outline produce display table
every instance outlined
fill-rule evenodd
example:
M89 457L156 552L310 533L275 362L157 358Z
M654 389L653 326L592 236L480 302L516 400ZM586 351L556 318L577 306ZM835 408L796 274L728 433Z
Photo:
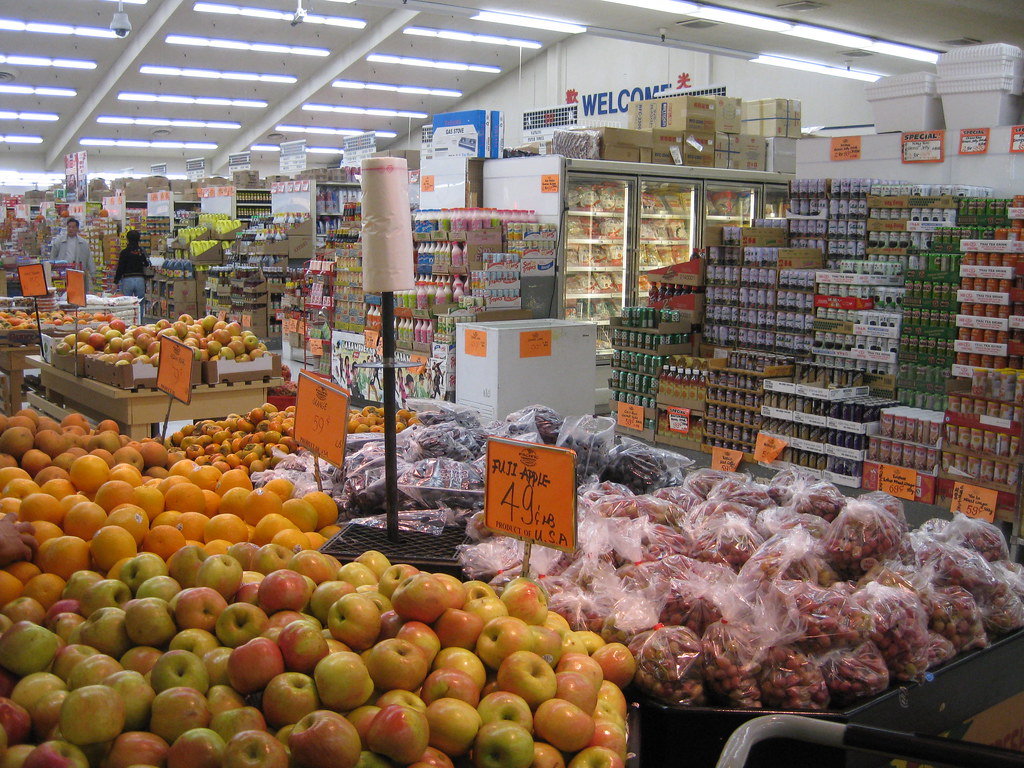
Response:
M36 345L24 345L3 341L0 345L0 371L7 379L7 387L0 399L0 406L6 415L11 416L22 408L22 392L24 380L24 370L37 367L32 363L27 362L29 357L40 354L40 348Z
M43 395L29 395L29 402L40 411L59 419L68 412L79 412L96 420L112 419L118 423L122 433L136 441L152 436L154 425L162 423L167 413L168 395L155 389L125 390L59 370L37 357L30 357L28 367L39 370ZM187 406L175 400L170 411L170 420L192 420L221 417L233 412L243 412L265 403L270 389L281 384L282 379L271 379L267 381L228 383L214 385L200 384L193 388L191 404Z
M951 738L1020 750L1021 730L1024 725L1024 666L1019 662L1024 652L1024 631L1020 631L984 649L965 654L929 674L928 682L896 686L883 693L843 710L818 713L759 709L666 706L642 698L638 704L639 742L640 767L681 764L691 768L714 768L726 740L743 722L767 714L799 714L842 722L929 735L947 734ZM747 762L747 768L776 768L780 766L814 766L818 768L873 768L892 765L888 757L779 739L757 746Z

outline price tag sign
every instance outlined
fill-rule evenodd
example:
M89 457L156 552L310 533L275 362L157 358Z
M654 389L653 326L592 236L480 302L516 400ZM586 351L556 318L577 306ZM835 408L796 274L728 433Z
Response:
M944 159L944 130L935 130L931 131L905 132L901 134L901 159L903 163L941 163Z
M85 271L68 269L66 273L67 285L67 299L68 303L78 307L83 307L87 304L85 285Z
M644 427L645 413L643 406L621 402L617 406L617 424L624 428L639 431L643 431Z
M381 341L379 332L372 329L364 329L364 344L367 349L376 350L379 346Z
M916 470L882 464L879 470L878 489L893 496L908 500L916 500L918 474Z
M421 178L421 192L435 192L435 175L423 175Z
M830 155L832 161L839 161L856 160L861 158L862 144L862 136L847 136L845 137L835 137L831 138Z
M192 364L195 358L193 348L166 336L160 336L159 357L157 380L157 389L167 394L186 405L190 404L192 391Z
M541 176L541 193L558 193L560 188L560 176L557 174L545 174Z
M691 409L672 406L667 408L667 413L669 420L669 427L670 431L682 434L688 434L690 430L690 423Z
M22 295L26 297L38 298L48 296L49 292L44 266L41 264L31 264L18 266L18 272Z
M572 450L492 437L487 443L485 493L485 525L494 532L573 553L577 545L576 455Z
M519 337L520 358L545 357L551 357L552 337L552 330L540 330L538 331L526 331L520 332Z
M990 135L990 128L968 128L966 129L961 129L959 135L959 145L958 154L962 155L979 154L986 154L988 150Z
M998 490L988 489L959 482L955 482L953 490L950 511L954 513L959 512L972 518L993 522L995 519L998 496Z
M487 336L485 332L480 330L466 329L464 338L465 342L465 354L482 358L487 356Z
M759 432L756 440L754 457L757 462L770 463L776 460L781 454L789 442L763 432Z
M253 319L251 314L247 313L243 313L241 316L241 323L243 328L251 330L253 325Z
M296 333L297 331L298 323L297 319L293 318L285 318L283 321L283 331L286 333Z
M717 447L713 447L712 452L712 456L711 467L717 470L731 472L737 471L743 459L743 452L738 450L734 450Z
M323 340L318 338L309 338L309 353L315 356L319 356L323 354Z
M1009 153L1024 153L1024 125L1016 125L1011 127Z
M298 377L294 435L298 444L339 468L343 466L348 423L349 393L341 388L301 371Z

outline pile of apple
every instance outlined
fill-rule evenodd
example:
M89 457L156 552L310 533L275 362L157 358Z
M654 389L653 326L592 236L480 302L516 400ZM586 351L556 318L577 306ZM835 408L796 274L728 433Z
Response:
M145 553L126 562L113 580L89 571L78 571L44 617L5 608L0 648L0 761L5 768L125 768L142 765L173 768L385 768L389 766L504 768L622 768L626 755L626 702L621 690L633 677L636 663L626 647L588 632L573 632L562 618L547 609L546 593L532 580L515 579L497 596L489 585L421 571L410 565L392 565L380 552L368 552L347 565L313 549L296 553L274 544L233 548L233 555L213 555L189 545L165 562Z
M159 341L161 336L170 336L194 348L195 359L200 361L231 360L246 362L260 357L267 353L267 346L249 330L243 330L239 323L225 321L209 315L197 320L188 315L181 315L175 322L163 318L154 324L127 327L123 321L116 319L95 328L83 328L78 333L65 336L56 346L56 354L61 355L98 355L100 359L114 364L149 363L157 365L159 361Z

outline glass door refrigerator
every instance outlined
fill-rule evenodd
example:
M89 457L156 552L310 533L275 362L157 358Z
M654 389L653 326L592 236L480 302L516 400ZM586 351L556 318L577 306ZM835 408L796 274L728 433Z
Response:
M763 197L764 203L763 218L786 218L789 208L789 203L790 197L788 185L780 184L766 184L764 186L764 193Z
M630 283L630 243L632 239L632 208L637 186L636 178L573 173L569 171L565 179L565 206L561 233L564 245L564 267L560 274L564 319L593 322L598 326L597 341L598 360L606 358L611 354L610 318L619 315L633 295Z
M647 276L650 271L690 260L696 243L694 239L697 207L700 191L698 182L641 177L639 184L639 220L637 234L635 281L635 301L643 304L650 291L650 284Z
M704 186L705 196L706 226L750 226L760 213L760 193L763 188L760 183L728 183L707 179Z

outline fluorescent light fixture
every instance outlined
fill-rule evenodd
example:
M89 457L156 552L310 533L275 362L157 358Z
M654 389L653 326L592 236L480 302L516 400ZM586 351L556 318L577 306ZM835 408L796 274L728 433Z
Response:
M841 77L869 82L876 82L882 75L835 67L810 62L767 55L761 55L751 61L757 63L822 74Z
M255 144L250 146L250 151L278 152L280 151L280 147L277 145L263 144Z
M313 154L329 154L333 155L338 154L343 154L343 148L333 147L306 147L305 152Z
M4 63L13 65L81 69L91 70L96 68L96 62L87 60L42 57L11 54L0 54L0 64Z
M384 138L394 138L398 135L392 131L384 131L372 129L346 129L315 126L287 125L277 125L275 130L288 133L304 133L325 135L354 136L363 134L373 130L377 136Z
M23 135L4 135L0 134L0 143L19 144L40 144L43 140L41 136Z
M78 142L84 146L128 147L135 148L184 149L217 149L218 145L214 143L202 142L164 141L156 140L152 141L144 140L96 138L83 138Z
M242 51L248 51L326 57L331 53L328 49L302 46L296 46L268 43L226 39L197 37L195 36L170 34L165 37L165 42L169 44L202 47Z
M695 3L678 0L605 0L605 2L628 5L639 8L677 14L688 14L701 7Z
M95 122L103 124L132 125L192 128L219 129L239 129L242 125L238 122L222 121L211 121L144 117L138 118L122 116L99 116Z
M12 170L0 170L0 185L11 186L26 186L47 185L58 182L62 182L65 178L63 173L36 173Z
M0 111L0 120L14 120L37 121L58 121L59 115L55 113L29 112Z
M239 99L216 97L205 97L131 92L120 92L117 100L126 101L148 102L181 104L190 104L206 106L228 106L254 108L267 108L267 102L261 100Z
M30 32L61 35L106 38L115 38L116 34L108 28L89 27L43 22L23 21L0 18L0 31L25 32Z
M240 16L270 20L291 22L295 17L294 12L289 12L260 8L204 2L196 2L193 7L194 11ZM302 23L361 29L365 28L367 24L366 20L354 18L331 16L308 13L302 17Z
M223 71L193 68L183 68L170 66L148 65L142 65L139 73L153 75L191 77L205 79L217 79L292 84L297 82L297 77L288 75L231 71Z
M709 6L701 6L694 10L688 11L684 13L693 17L771 32L783 32L792 28L793 24L774 18L741 12L728 9Z
M870 45L872 41L865 37L814 26L801 24L796 24L790 29L782 31L784 34L824 43L851 48L861 49Z
M149 0L122 0L126 4L145 5ZM106 0L109 2L118 2L118 0Z
M519 39L477 34L452 30L415 27L408 27L403 30L403 34L458 41L482 43L492 45L500 45L532 49L540 49L543 45L538 41Z
M412 86L343 80L337 80L332 83L333 87L345 89L372 90L420 95L426 95L459 98L463 95L460 90L440 89L417 86Z
M77 91L73 89L41 86L28 86L4 84L0 84L0 94L23 95L58 96L73 97L77 95Z
M924 49L882 41L876 41L868 45L863 47L863 49L876 53L931 63L936 63L939 57L938 53Z
M307 103L302 106L303 111L326 112L345 114L356 114L383 117L402 117L418 119L427 118L428 114L424 112L378 108Z
M459 62L432 60L412 57L407 57L383 54L371 54L367 57L367 61L375 63L386 63L458 71L469 71L498 74L502 71L499 67Z
M554 19L541 18L501 12L482 11L471 17L472 20L539 29L570 34L579 34L587 31L587 27L570 22Z

